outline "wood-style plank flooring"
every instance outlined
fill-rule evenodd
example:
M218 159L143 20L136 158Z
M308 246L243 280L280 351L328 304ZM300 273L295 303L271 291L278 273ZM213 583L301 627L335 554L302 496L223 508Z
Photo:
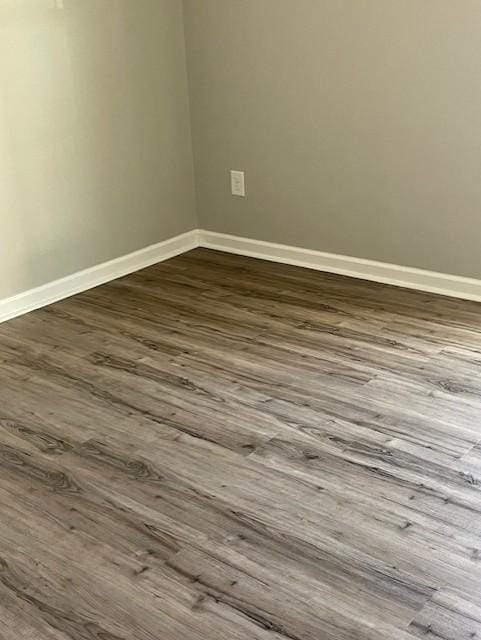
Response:
M0 326L0 638L4 640L434 640L481 640L481 305L205 250L197 250Z

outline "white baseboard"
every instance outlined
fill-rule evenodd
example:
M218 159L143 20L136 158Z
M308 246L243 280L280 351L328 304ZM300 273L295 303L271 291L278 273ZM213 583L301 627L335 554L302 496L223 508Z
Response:
M226 252L343 275L459 298L481 302L481 280L369 260L311 250L209 231L196 229L107 262L92 267L0 301L0 323L68 297L183 253L199 246Z
M468 300L481 301L481 280L369 260L311 250L263 241L203 230L199 230L199 244L204 247L226 252L282 263L374 281Z
M81 292L188 251L199 245L198 230L193 230L188 232L109 261L86 269L6 299L0 300L0 322L2 322Z

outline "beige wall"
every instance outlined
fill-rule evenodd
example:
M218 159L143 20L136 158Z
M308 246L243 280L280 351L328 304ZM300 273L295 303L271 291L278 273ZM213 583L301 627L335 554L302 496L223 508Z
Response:
M210 230L481 278L481 1L467 0L185 0L185 7L198 207L201 225ZM228 178L229 168L246 170L248 197L244 199L230 196Z
M481 53L481 2L468 0L184 0L187 39L199 226L227 233L481 278L481 80L477 69ZM197 227L195 204L181 0L0 0L0 299ZM230 168L246 170L248 196L244 199L230 196L228 173Z
M0 0L0 299L196 227L181 0L62 0L43 0Z

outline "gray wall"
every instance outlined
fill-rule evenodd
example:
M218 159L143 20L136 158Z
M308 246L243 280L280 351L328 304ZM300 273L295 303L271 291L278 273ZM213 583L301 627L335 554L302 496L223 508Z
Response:
M199 223L207 229L293 245L481 278L481 72L481 2L476 0L184 0L185 10ZM230 196L228 177L229 168L246 170L248 197L244 199Z
M11 0L0 5L0 299L156 242L196 227L192 159L181 0L63 0L64 9L60 0Z

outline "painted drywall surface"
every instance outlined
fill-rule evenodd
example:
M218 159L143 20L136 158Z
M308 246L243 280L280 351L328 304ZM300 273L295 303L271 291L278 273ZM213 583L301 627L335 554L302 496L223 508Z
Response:
M196 227L192 157L181 0L0 0L0 299L135 250Z
M281 243L468 276L481 277L481 77L478 67L481 56L481 2L475 0L202 0L184 0L199 223L206 229ZM230 196L228 172L230 168L246 170L246 199Z

